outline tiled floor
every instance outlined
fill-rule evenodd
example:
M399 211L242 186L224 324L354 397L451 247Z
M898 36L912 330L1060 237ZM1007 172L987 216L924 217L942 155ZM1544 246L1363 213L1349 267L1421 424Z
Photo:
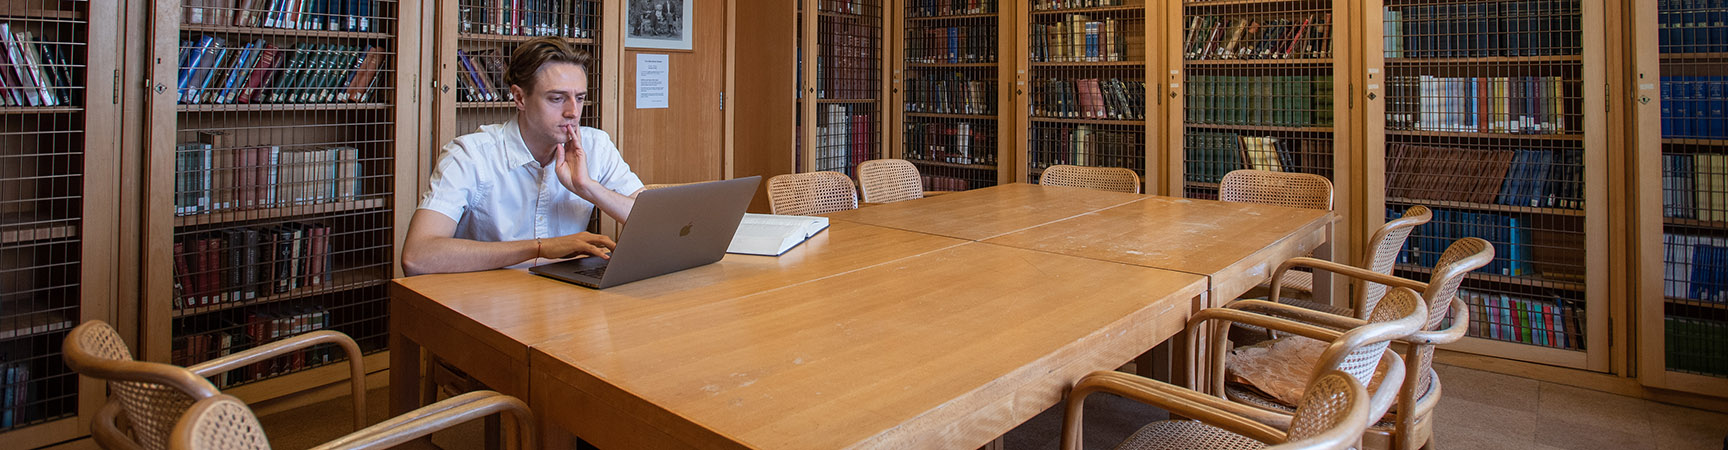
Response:
M1724 439L1728 434L1728 415L1692 409L1516 377L1449 366L1438 366L1437 370L1444 383L1444 393L1436 414L1436 446L1445 449L1572 449L1642 450L1725 449ZM274 448L286 450L304 449L348 433L349 409L345 397L261 418ZM1164 412L1113 396L1099 395L1088 399L1086 438L1087 448L1107 449L1145 423L1164 418ZM1062 417L1060 408L1052 408L1010 432L1004 439L1007 449L1054 449L1058 446ZM449 450L481 448L480 426L472 424L436 436L434 442ZM369 410L373 423L383 419L388 408L384 389L369 394Z

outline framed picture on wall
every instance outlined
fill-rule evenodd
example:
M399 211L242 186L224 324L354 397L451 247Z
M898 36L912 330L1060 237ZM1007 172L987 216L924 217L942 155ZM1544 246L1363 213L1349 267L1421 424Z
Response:
M625 48L644 48L666 50L692 50L693 26L692 16L693 0L627 0L625 23Z

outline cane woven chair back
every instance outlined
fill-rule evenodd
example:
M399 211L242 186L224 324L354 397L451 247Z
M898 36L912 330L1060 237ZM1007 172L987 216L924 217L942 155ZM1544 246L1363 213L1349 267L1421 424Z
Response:
M842 173L829 171L779 175L772 177L768 184L768 192L772 214L793 215L812 215L854 209L858 208L857 194L851 179Z
M1323 176L1312 174L1277 172L1254 170L1235 170L1226 174L1220 182L1219 200L1230 202L1244 202L1310 209L1333 210L1333 184Z
M246 405L235 398L227 395L221 395L197 403L188 411L183 420L173 431L174 450L269 450L271 446L256 416Z
M1371 238L1366 253L1366 268L1379 273L1391 275L1398 258L1409 237L1416 227L1425 224L1433 218L1432 211L1424 206L1416 205L1407 209L1401 217L1388 222L1380 227ZM1366 312L1375 310L1375 306L1387 292L1389 286L1371 281L1363 280L1364 285L1359 289L1364 295L1363 311L1355 312L1358 318L1366 318Z
M131 425L131 444L147 450L162 450L168 448L168 438L176 421L196 400L219 394L217 389L206 380L181 367L134 360L124 342L112 327L102 321L89 321L73 329L65 341L63 356L69 367L80 374L106 380L123 412L123 416Z
M1495 253L1492 244L1480 238L1467 237L1454 242L1442 253L1435 267L1424 296L1428 309L1428 318L1422 329L1429 331L1439 330L1448 314L1462 282L1468 273L1486 265L1492 261ZM1418 377L1413 392L1426 393L1432 381L1432 361L1435 348L1434 343L1413 342L1412 350L1415 354L1413 369Z
M881 159L865 161L858 166L859 182L863 203L887 203L924 198L920 172L911 162L901 159Z
M1054 165L1045 169L1040 176L1039 184L1049 186L1075 187L1129 193L1140 193L1141 184L1139 176L1131 170L1123 168L1103 167L1092 167L1068 165Z
M1288 442L1267 448L1284 450L1303 449L1347 449L1356 440L1352 438L1361 434L1368 424L1369 402L1368 396L1362 384L1337 372L1328 372L1322 374L1308 385L1292 419L1288 434Z
M1368 343L1348 353L1343 362L1339 364L1337 369L1350 375L1365 386L1370 385L1372 378L1385 350L1390 346L1391 340ZM1407 289L1399 289L1391 291L1384 300L1379 303L1368 319L1370 323L1386 323L1410 317L1419 310L1425 308L1423 301L1414 291Z

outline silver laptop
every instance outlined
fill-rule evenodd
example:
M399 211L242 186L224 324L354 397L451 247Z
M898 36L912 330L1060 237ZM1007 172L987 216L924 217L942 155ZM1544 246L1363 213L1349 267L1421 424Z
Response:
M743 178L675 186L643 191L637 197L626 225L609 260L595 257L589 257L532 267L530 272L588 287L601 289L716 262L723 257L760 182L759 175Z

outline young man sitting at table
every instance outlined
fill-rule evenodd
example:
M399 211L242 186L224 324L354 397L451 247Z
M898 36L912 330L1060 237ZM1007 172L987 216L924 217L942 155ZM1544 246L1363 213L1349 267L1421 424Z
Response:
M513 52L505 78L518 111L512 121L483 126L444 145L428 188L411 220L402 253L403 267L407 275L488 270L537 262L541 258L566 258L584 254L605 258L616 244L606 236L584 232L595 207L622 224L626 222L643 183L630 169L604 131L578 125L588 90L586 67L590 56L559 39L548 37L525 42Z

